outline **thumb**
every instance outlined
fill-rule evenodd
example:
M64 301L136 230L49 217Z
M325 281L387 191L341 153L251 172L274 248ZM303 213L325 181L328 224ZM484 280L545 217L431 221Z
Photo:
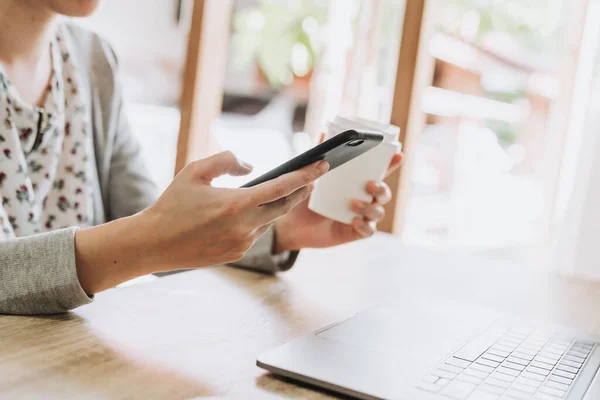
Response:
M226 151L214 155L207 158L196 161L191 164L192 168L192 172L194 179L198 179L209 185L215 178L224 175L241 176L249 174L253 170L253 166L240 160L230 151Z
M325 132L321 132L320 134L318 143L320 144L324 142L326 137L326 133Z

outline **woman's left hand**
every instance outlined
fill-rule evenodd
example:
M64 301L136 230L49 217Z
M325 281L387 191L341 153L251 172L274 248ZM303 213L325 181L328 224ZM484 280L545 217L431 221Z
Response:
M374 234L376 223L382 220L384 216L383 206L391 200L391 191L385 182L378 182L370 181L366 187L366 191L375 199L370 204L355 200L351 205L353 211L360 215L353 220L352 225L347 225L331 220L313 212L308 207L308 198L285 216L275 222L275 240L274 253L279 253L292 250L299 250L303 248L321 248L330 247L369 237ZM390 164L387 176L399 167L402 161L402 154L396 154Z

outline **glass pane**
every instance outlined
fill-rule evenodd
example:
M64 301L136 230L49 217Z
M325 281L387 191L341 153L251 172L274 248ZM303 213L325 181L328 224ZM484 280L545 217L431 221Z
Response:
M566 14L571 3L561 0L448 0L437 2L437 27L429 47L436 64L434 79L423 100L423 110L427 115L427 125L418 142L412 179L413 187L404 237L408 243L436 247L452 247L472 250L493 251L504 257L519 261L539 234L540 227L547 218L547 210L552 201L545 187L544 162L547 142L553 133L553 122L562 88L561 70L567 51L565 44Z
M328 15L328 0L235 0L228 65L225 81L225 89L222 113L211 129L212 152L231 150L240 158L254 165L253 173L246 177L223 177L216 180L215 185L233 187L238 186L280 164L312 145L311 138L303 133L307 106L310 96L313 71L322 54L322 43Z

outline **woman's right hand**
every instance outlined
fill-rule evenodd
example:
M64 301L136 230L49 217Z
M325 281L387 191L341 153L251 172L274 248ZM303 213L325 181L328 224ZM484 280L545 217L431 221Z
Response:
M77 272L82 287L89 294L96 293L133 278L153 272L208 266L238 261L273 222L287 213L309 196L313 182L328 171L329 165L322 161L251 188L239 189L215 188L210 183L221 175L245 175L251 172L252 168L240 161L229 151L188 164L176 177L157 202L145 210L131 217L76 232L75 245Z
M254 187L245 189L216 188L211 186L213 179L223 175L244 176L252 171L252 167L240 161L230 152L223 152L208 158L190 163L179 174L155 204L140 214L153 232L153 246L160 250L155 259L168 268L193 268L232 262L240 260L257 239L279 218L286 214L309 196L312 182L328 171L328 162L320 162Z

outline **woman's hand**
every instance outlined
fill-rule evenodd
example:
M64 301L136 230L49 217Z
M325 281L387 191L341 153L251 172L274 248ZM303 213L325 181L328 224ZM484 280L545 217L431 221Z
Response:
M271 224L308 198L314 180L323 175L329 168L327 162L322 161L276 179L248 189L228 189L211 187L211 181L222 175L247 175L252 168L240 161L229 151L190 164L181 171L155 204L137 215L97 227L79 231L76 235L77 268L80 281L86 293L95 293L137 276L152 272L188 268L194 268L238 261Z
M275 238L274 252L279 253L291 250L299 250L303 248L322 248L335 246L371 236L375 231L375 225L384 218L384 211L383 206L391 200L391 193L389 187L383 182L372 182L367 183L365 190L373 197L373 203L365 203L361 201L355 200L348 206L361 217L356 217L350 226L331 220L313 212L308 207L308 199L276 222L275 227ZM396 154L393 158L388 170L388 176L401 165L402 154Z

